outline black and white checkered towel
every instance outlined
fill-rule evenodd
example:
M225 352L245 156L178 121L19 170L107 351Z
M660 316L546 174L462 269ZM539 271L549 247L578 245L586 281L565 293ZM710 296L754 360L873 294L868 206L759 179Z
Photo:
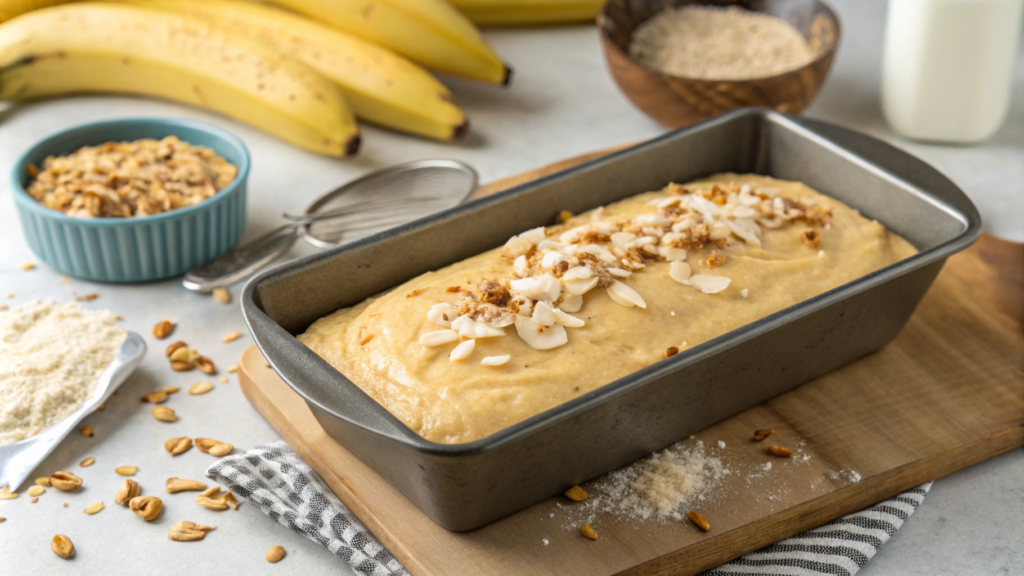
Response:
M243 454L229 456L215 463L207 469L205 476L227 487L238 496L255 506L272 519L319 543L349 564L357 573L372 576L409 575L405 569L370 533L305 462L282 441L257 447Z
M403 566L381 545L333 493L313 470L282 441L258 447L243 454L229 456L213 464L206 472L207 477L225 486L274 520L323 545L347 562L357 573L373 576L409 575ZM707 572L703 576L765 575L792 576L854 575L865 565L902 525L923 500L932 484L928 483L862 511L849 515L746 555Z

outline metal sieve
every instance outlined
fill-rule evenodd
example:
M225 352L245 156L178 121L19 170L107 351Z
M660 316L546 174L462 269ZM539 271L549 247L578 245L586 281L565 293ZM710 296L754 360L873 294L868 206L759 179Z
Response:
M349 182L322 196L312 203L302 215L283 215L289 222L252 241L191 270L184 276L183 285L188 289L203 292L235 283L247 277L287 252L299 236L316 247L327 248L350 242L458 205L466 199L476 187L478 176L472 167L455 160L435 159L410 162L375 171Z

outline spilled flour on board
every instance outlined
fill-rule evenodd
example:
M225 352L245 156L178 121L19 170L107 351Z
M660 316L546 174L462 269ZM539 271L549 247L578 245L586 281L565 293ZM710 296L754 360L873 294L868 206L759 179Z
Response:
M633 521L676 521L684 519L691 508L709 497L713 490L731 471L725 467L719 455L721 448L711 451L706 448L703 441L682 441L644 459L609 474L588 485L589 499L579 504L559 505L560 511L566 512L564 528L576 530L581 523L594 521L598 516L609 515Z

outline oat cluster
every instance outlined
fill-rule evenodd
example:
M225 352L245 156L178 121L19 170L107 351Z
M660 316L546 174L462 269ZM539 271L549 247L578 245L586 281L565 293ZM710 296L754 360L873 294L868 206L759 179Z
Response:
M422 334L420 343L429 348L458 342L450 354L450 361L461 361L472 355L476 339L505 336L505 327L514 326L519 337L536 350L549 350L568 343L567 329L584 327L585 321L570 314L581 310L585 295L596 289L604 289L612 300L625 307L647 308L643 296L625 282L635 273L642 271L651 261L670 261L669 276L677 282L707 294L717 294L730 286L731 279L722 275L705 273L724 264L727 258L717 250L737 240L760 248L762 231L800 223L810 226L829 227L832 212L808 199L797 200L779 195L776 189L754 189L749 185L712 186L703 190L690 190L675 183L662 190L668 196L652 199L653 212L636 216L607 216L601 207L592 213L590 222L566 230L562 225L549 230L541 226L513 237L503 247L502 256L513 261L513 275L507 278L482 280L474 290L460 286L446 288L463 296L456 304L440 303L430 306L427 319L447 328ZM695 274L686 260L689 251L709 250L698 259L702 272ZM815 249L820 245L819 233L809 228L800 233L803 241ZM508 362L509 356L488 356L480 362L486 366L500 366Z
M232 182L237 175L238 168L206 147L194 146L169 135L161 140L143 139L132 142L109 142L102 145L82 148L68 155L47 157L40 168L30 164L27 171L32 179L28 187L28 193L46 207L74 217L86 218L147 216L195 205L213 196Z

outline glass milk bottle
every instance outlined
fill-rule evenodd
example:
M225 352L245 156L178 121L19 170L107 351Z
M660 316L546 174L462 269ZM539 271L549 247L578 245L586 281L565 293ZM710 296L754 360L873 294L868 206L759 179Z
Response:
M882 69L882 108L887 121L897 133L912 139L958 143L980 142L992 136L1004 121L1009 108L1024 0L890 0Z

